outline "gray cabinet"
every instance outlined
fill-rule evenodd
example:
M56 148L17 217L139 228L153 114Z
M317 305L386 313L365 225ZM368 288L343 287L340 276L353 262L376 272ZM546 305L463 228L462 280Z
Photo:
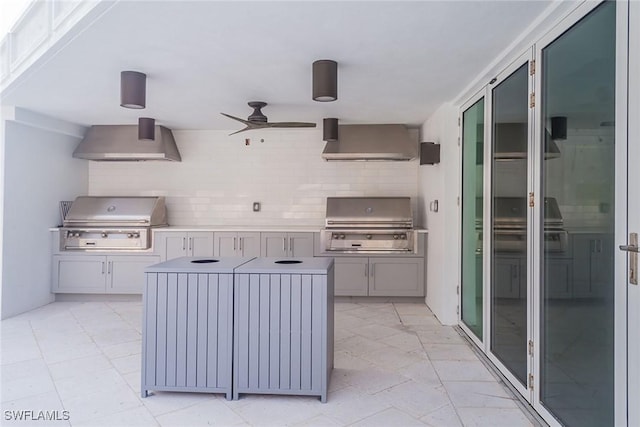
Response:
M331 259L300 257L302 263L297 265L278 265L273 262L279 258L258 258L235 269L234 298L234 311L233 392L235 400L242 393L310 395L320 396L321 402L326 402L330 377L333 368L334 340L333 263Z
M154 233L154 245L156 253L158 253L163 261L184 256L195 256L210 257L214 256L214 245L213 240L214 236L214 232L183 232L159 231Z
M607 288L613 285L613 240L610 234L601 233L572 234L573 266L573 296L577 298L586 298L601 297L608 294Z
M520 298L522 291L522 297L526 299L526 273L525 264L517 257L510 257L496 256L494 262L493 278L492 280L493 284L492 288L493 296L497 298Z
M216 393L225 393L228 400L232 398L233 307L234 268L249 260L240 258L219 258L217 263L193 263L194 258L183 257L147 267L143 304L144 309L142 343L141 394L145 398L151 390Z
M415 257L335 257L335 295L340 296L424 296L424 259Z
M102 255L81 254L77 255L53 255L52 293L96 293L127 294L142 294L144 282L144 268L160 261L160 257L152 255Z
M214 232L214 251L213 255L217 257L255 257L260 256L260 232Z
M261 255L265 257L312 257L314 252L313 237L313 233L306 232L300 233L283 233L265 232L261 234Z
M547 298L558 299L571 298L573 294L572 283L573 283L572 272L572 260L567 258L550 258L544 261L547 273L543 279L545 282L544 286L548 293L546 296Z

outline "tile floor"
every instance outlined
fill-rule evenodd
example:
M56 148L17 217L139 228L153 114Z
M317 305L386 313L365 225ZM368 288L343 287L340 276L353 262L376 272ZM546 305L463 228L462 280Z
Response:
M506 426L513 427L537 425L507 388L485 367L465 340L451 327L442 326L423 304L401 303L356 303L345 300L336 302L335 363L327 404L323 404L313 397L246 395L237 401L226 401L222 395L158 392L147 398L140 398L141 302L57 302L1 322L0 348L2 425L29 426L248 426ZM26 411L38 418L38 411L46 411L62 419L68 410L69 419L56 421L12 421L10 411Z

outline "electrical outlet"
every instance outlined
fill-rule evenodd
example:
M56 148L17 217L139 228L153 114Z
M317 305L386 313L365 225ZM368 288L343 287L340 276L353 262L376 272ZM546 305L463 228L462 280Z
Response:
M261 210L261 206L260 202L253 202L253 211L255 212L259 212Z

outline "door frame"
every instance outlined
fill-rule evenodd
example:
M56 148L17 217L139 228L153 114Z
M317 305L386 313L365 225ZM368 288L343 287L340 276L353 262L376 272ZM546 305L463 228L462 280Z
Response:
M487 293L485 284L486 278L486 243L486 239L483 239L483 258L482 262L483 270L483 301L482 305L483 335L482 341L474 333L462 320L462 300L463 296L462 271L462 257L461 253L463 245L462 220L462 209L464 201L462 200L464 180L460 178L458 192L461 196L458 210L459 238L458 244L460 255L457 260L458 282L458 324L470 339L474 342L476 346L485 350L483 341L485 341L487 336L487 321L486 317L487 309ZM485 142L485 146L483 152L483 218L486 218L485 211L487 204L484 199L486 189L484 185L486 182L487 152L486 148L487 142L487 118L489 117L487 105L487 86L485 86L475 94L461 106L459 110L458 143L458 170L462 173L464 165L463 162L464 138L464 112L478 102L479 100L484 98L484 122L483 137ZM483 236L486 236L485 225L483 221Z
M533 48L529 47L519 55L495 77L487 87L485 110L490 116L485 127L485 141L489 141L485 145L485 159L487 163L485 173L484 190L487 200L492 200L493 152L493 128L491 119L493 110L493 90L517 70L526 64L528 69L533 58ZM491 238L487 238L483 243L486 250L483 258L485 270L484 274L485 286L485 296L487 303L485 313L485 332L484 347L485 353L489 359L508 380L511 384L527 401L531 402L531 393L526 384L522 385L517 378L500 360L492 351L491 329L492 325L491 310L491 282L493 275L491 264L492 245ZM527 321L527 340L531 339L531 301L529 296L530 284L529 271L531 262L527 262L527 311L526 315ZM492 202L485 203L484 209L485 219L483 230L484 236L492 236ZM528 147L531 152L531 139L532 111L528 107ZM527 187L530 189L532 160L528 152L527 165ZM532 79L529 74L527 93L532 93ZM531 373L532 361L527 357L527 373ZM531 228L530 213L527 213L527 227ZM527 249L527 261L530 257L530 240ZM530 103L527 98L525 102Z
M627 63L617 62L616 66L624 67L616 77L622 79L627 83L627 87L617 92L616 96L627 96L626 114L616 114L616 124L620 123L620 127L616 126L616 137L627 138L627 169L624 176L627 180L626 194L628 203L628 232L640 233L640 200L637 196L637 188L633 192L636 197L630 197L628 182L630 177L629 170L629 165L638 165L640 161L640 124L637 119L640 115L640 77L638 73L640 66L640 3L634 1L626 2L618 3L626 6L626 16L623 11L618 12L618 20L628 23L626 28L618 28L618 35L626 36L629 44L623 47L620 42L617 46L617 56L627 58ZM627 346L627 363L624 370L616 371L615 381L626 381L627 388L627 406L618 405L616 400L616 418L626 410L628 426L640 425L640 407L636 404L632 405L628 402L640 402L640 343L637 337L640 336L640 285L627 284L628 267L627 262L628 254L620 251L625 261L619 263L625 267L619 267L617 263L615 268L624 271L624 281L627 292L627 320L625 334ZM627 235L616 241L616 252L618 244L627 244ZM616 352L616 362L619 354Z
M617 1L616 6L616 71L615 180L615 244L625 244L627 233L627 83L627 55L628 1ZM615 309L614 328L614 425L627 425L627 360L626 325L627 319L626 286L626 253L615 250L614 259L614 304ZM534 388L532 406L550 426L561 426L559 422L543 405L540 398L542 356L541 351L541 331L542 309L541 288L532 297L535 320L533 327L534 353L533 360L536 373L534 377ZM604 1L588 1L582 3L568 14L534 44L536 64L538 69L542 69L542 50L552 43L593 10L601 5ZM541 142L542 103L537 101L535 108L535 119L534 139L536 146ZM534 243L532 262L535 266L541 267L541 240L536 237ZM537 196L534 210L534 222L538 228L542 217L542 204ZM533 191L537 195L542 195L542 179L538 174L533 181ZM542 268L536 268L531 272L534 283L541 284ZM534 84L537 89L542 87L542 73L536 71ZM537 164L542 163L542 151L538 145L534 154ZM537 95L538 101L542 95Z

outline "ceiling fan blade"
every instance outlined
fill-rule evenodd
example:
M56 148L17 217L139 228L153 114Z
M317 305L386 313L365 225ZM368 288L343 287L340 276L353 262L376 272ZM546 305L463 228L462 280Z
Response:
M304 122L272 122L267 124L268 127L281 128L299 128L312 127L316 127L316 123Z
M249 126L253 125L253 123L247 120L236 117L225 113L219 113L224 116L240 122L245 124L245 125Z
M240 130L234 132L228 135L230 136L252 129L252 128L248 126Z

